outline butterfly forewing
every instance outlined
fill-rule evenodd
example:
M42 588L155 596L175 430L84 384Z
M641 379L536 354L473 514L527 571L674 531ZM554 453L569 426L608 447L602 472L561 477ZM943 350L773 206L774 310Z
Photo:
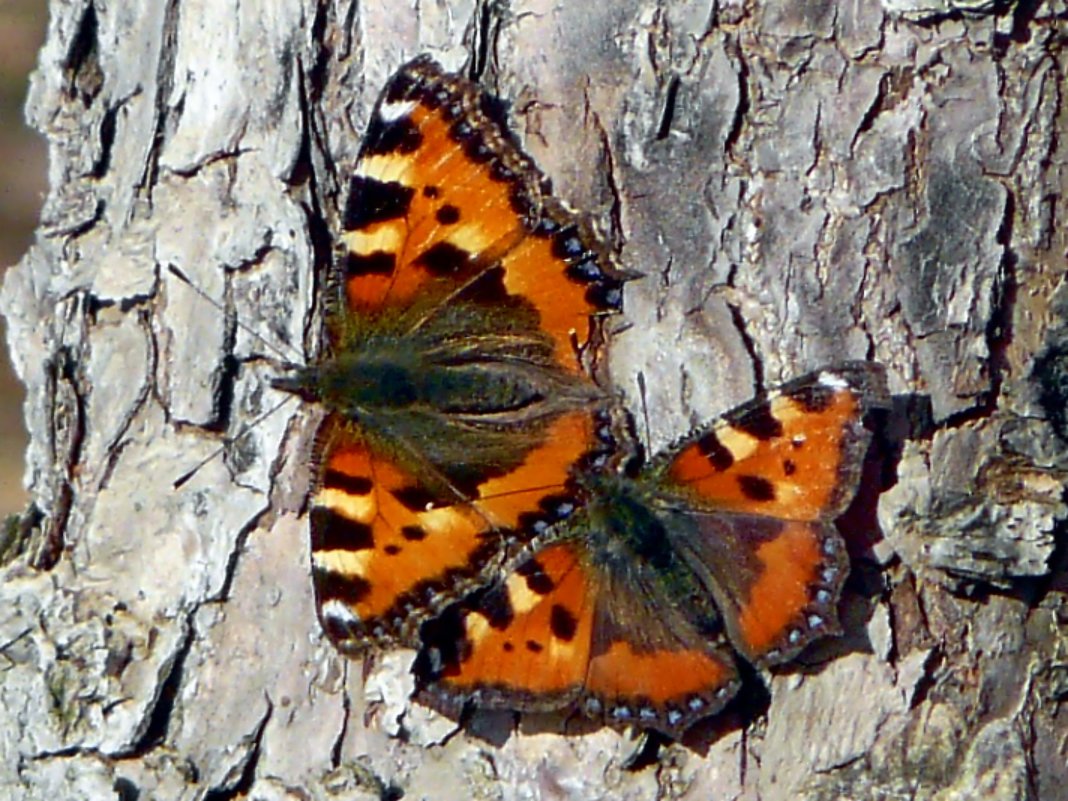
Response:
M866 412L887 404L884 373L877 364L849 363L809 374L738 409L682 444L674 455L666 457L656 470L664 495L685 499L681 509L670 514L687 522L675 526L677 547L715 598L735 648L757 665L787 662L815 638L839 632L836 605L849 568L845 544L832 522L853 499L870 436L863 423Z
M665 479L668 486L684 488L688 499L699 508L766 515L782 519L805 520L830 519L841 513L854 495L861 459L870 438L863 425L864 411L885 401L885 384L880 371L869 363L850 363L807 375L724 416L722 420L693 437L666 462Z
M376 107L368 137L349 188L344 239L350 252L343 268L349 306L374 313L384 305L406 303L433 281L446 280L458 287L478 279L483 272L499 267L506 292L530 302L540 316L539 328L553 341L561 367L577 369L573 342L582 347L589 339L591 315L619 309L622 282L590 232L547 191L547 183L530 159L516 146L493 101L464 79L443 73L431 59L422 57L403 67L387 86Z

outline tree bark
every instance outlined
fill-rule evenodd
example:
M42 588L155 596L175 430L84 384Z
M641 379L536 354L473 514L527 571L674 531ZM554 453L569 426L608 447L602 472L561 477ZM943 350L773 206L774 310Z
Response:
M29 512L5 529L0 604L0 796L16 798L305 798L1038 799L1068 798L1065 563L1068 373L1066 3L885 0L779 2L453 3L52 1L50 29L30 91L29 117L50 143L50 187L35 245L6 279L1 297L16 367L27 388ZM410 702L409 652L388 653L360 664L340 658L319 633L312 600L304 502L312 417L287 407L230 441L273 404L271 353L241 322L298 361L316 329L315 264L328 259L340 195L377 90L402 61L427 50L510 101L513 127L565 199L597 218L624 265L645 275L630 285L610 343L613 380L646 428L653 451L765 386L843 358L873 358L888 365L896 405L886 424L887 466L864 490L876 514L846 526L855 565L842 605L846 637L811 651L799 666L751 678L744 698L679 744L643 744L609 729L563 736L552 719L482 712L462 727ZM173 275L184 271L218 308ZM173 483L223 446L178 489Z

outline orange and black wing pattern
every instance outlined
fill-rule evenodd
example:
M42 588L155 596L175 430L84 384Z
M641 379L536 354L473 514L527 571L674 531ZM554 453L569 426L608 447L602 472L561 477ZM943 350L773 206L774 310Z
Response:
M325 632L342 652L359 653L369 644L413 643L419 625L453 599L474 589L514 531L541 531L570 514L575 507L570 473L609 445L598 438L595 416L582 409L552 418L537 442L524 447L522 461L505 469L478 474L479 484L434 493L419 471L406 470L401 460L386 458L356 426L333 414L320 429L322 460L319 483L311 504L311 537L313 570L320 620Z
M836 605L849 568L845 544L832 523L854 498L870 436L864 425L865 413L888 403L883 368L868 362L852 362L809 374L733 411L707 429L686 440L678 450L659 460L653 471L661 494L675 498L694 523L684 547L697 570L705 576L735 648L755 664L777 664L790 659L814 639L838 631Z
M570 371L579 370L575 352L589 341L592 316L620 308L622 282L590 231L550 193L550 185L509 133L500 102L461 77L445 73L431 58L423 56L403 66L387 85L374 110L349 189L342 239L348 252L340 275L348 308L374 316L386 308L413 303L432 286L478 298L483 281L530 305L538 315L538 326L554 344L558 365Z
M570 474L607 447L596 418L605 396L587 377L583 360L600 316L620 308L622 280L592 233L549 192L548 182L509 134L500 104L472 83L421 57L402 67L389 81L375 106L347 192L339 257L330 282L323 354L315 364L281 386L323 405L327 413L316 443L317 484L311 502L312 557L320 618L325 631L341 650L355 654L370 645L411 643L420 623L473 587L505 549L549 526L575 508Z
M467 702L483 707L528 710L573 708L587 718L616 726L638 725L677 737L696 720L718 711L738 690L737 672L729 649L718 639L698 630L679 610L659 603L634 576L604 571L583 539L566 539L548 545L522 560L503 582L452 608L427 628L415 671L423 687L420 698L426 703L456 717Z
M579 481L585 495L579 512L551 531L501 583L468 597L422 631L423 646L415 666L420 700L454 715L468 705L527 710L572 710L610 725L653 729L677 738L697 720L717 712L739 688L734 652L757 665L778 664L796 655L810 640L837 631L836 603L849 566L844 545L832 522L855 493L868 438L864 415L887 402L883 369L870 363L849 363L805 376L735 410L645 465L616 473L586 472Z

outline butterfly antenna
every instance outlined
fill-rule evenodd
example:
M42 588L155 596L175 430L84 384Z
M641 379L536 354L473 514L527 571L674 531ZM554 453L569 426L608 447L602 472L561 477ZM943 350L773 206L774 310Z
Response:
M282 361L288 364L299 363L304 358L294 349L290 348L290 354L286 354L282 346L272 342L240 320L236 320L236 325L272 352ZM220 302L213 298L197 285L182 271L172 264L168 264L167 268L170 273L185 284L199 296L223 314L228 315L228 311Z
M297 395L288 395L274 406L241 428L237 434L226 439L222 445L200 461L191 469L173 482L172 489L179 489L193 477L204 466L224 453L226 449L246 435L259 425L278 411L284 406L296 399Z

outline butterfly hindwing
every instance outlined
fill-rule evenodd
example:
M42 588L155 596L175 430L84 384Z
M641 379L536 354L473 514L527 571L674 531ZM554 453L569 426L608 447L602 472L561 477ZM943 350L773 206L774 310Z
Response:
M677 736L696 719L717 711L737 690L736 670L730 653L721 642L697 631L692 623L646 588L597 567L587 546L579 540L570 539L551 543L525 559L500 583L456 606L424 631L424 648L414 668L424 689L421 699L454 715L470 700L480 706L524 710L551 710L574 705L587 717L618 725L638 724Z
M594 619L593 644L582 703L583 712L589 717L601 717L612 726L635 725L677 737L695 721L719 711L735 694L739 685L734 659L715 618L697 613L700 602L685 610L666 588L673 579L640 565L634 570L604 570Z

